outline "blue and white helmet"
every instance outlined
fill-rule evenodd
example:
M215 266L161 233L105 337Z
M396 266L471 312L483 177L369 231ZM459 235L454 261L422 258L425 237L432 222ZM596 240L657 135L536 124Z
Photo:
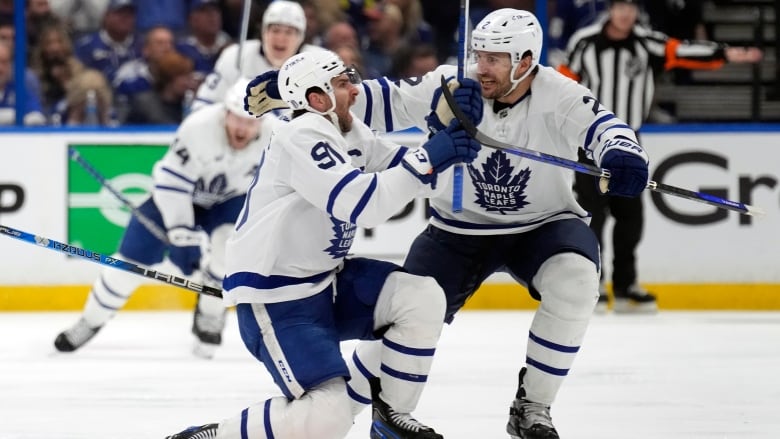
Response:
M334 91L331 83L331 79L349 71L341 59L333 52L329 50L317 50L297 54L287 60L280 69L278 79L278 85L281 98L294 110L304 109L321 114L325 114L334 110L336 103ZM331 97L332 106L328 111L322 112L313 109L307 101L306 91L314 87L319 88Z
M512 66L512 75L522 59L523 55L527 52L531 53L532 64L526 73L516 80L511 76L512 87L510 92L516 88L518 83L527 77L539 63L543 41L543 32L538 20L532 12L508 8L504 8L492 12L480 21L471 33L471 47L473 51L503 52L509 53Z

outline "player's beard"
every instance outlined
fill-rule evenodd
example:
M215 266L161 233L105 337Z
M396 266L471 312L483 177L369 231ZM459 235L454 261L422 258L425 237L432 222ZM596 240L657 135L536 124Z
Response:
M510 90L512 85L508 79L504 81L500 81L496 78L491 76L480 75L479 80L482 81L491 81L488 85L487 91L484 84L482 89L483 97L487 99L491 99L495 100L500 98L507 94Z

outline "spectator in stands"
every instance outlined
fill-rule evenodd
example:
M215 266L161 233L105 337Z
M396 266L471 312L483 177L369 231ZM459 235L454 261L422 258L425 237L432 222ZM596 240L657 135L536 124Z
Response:
M15 124L16 118L16 103L15 84L12 46L4 42L0 42L0 125L11 125ZM46 120L43 114L40 93L40 85L34 74L28 70L25 75L25 87L26 97L23 104L24 112L23 121L24 125L41 125L45 124Z
M559 71L594 91L594 95L605 107L614 109L615 115L630 125L637 133L647 117L654 91L654 75L659 71L673 68L700 69L720 68L725 62L756 63L762 58L762 52L756 47L744 48L730 47L711 41L688 42L675 39L636 23L640 13L640 0L612 0L606 18L576 32L569 41L566 62L559 66ZM575 185L579 203L592 214L591 227L603 244L603 228L608 215L612 215L615 221L612 239L613 251L612 288L615 312L653 312L657 310L656 297L640 286L637 279L636 257L635 253L642 236L643 226L643 212L642 197L628 198L601 193L593 176L577 173ZM606 311L608 298L602 285L597 311ZM592 164L580 151L582 161Z
M354 67L363 79L371 79L380 78L381 76L378 71L371 66L366 65L362 57L361 53L357 48L350 45L342 45L331 50L334 52L341 58L345 65Z
M15 30L14 26L13 19L0 15L0 43L9 45L9 47L13 47L15 43Z
M566 46L569 39L574 32L594 22L606 13L608 5L608 0L558 0L555 5L555 10L549 21L548 40L548 66L557 67L565 61L566 53Z
M439 65L434 46L427 44L410 44L403 47L394 55L392 69L390 77L394 79L414 77L418 77L436 69Z
M63 24L59 17L52 12L48 0L27 0L25 12L26 16L26 29L27 33L28 47L32 47L37 44L39 32L43 27L52 24Z
M222 49L232 42L230 36L222 30L222 14L218 0L193 0L190 5L189 18L188 16L189 30L188 35L175 46L179 52L193 61L195 76L199 83L212 71Z
M13 11L14 7L14 0L0 0L0 17L2 17L13 20L14 15Z
M398 6L392 3L385 3L380 6L366 12L369 19L368 26L369 45L364 51L364 57L366 64L374 67L383 76L391 75L392 61L392 55L398 51L405 43L403 35L404 24L402 14Z
M194 92L197 84L193 76L193 64L192 60L176 52L169 52L154 61L150 66L155 79L153 89L144 91L133 95L130 102L130 109L126 123L131 124L178 124L184 119L184 97L187 91Z
M110 0L58 0L50 4L52 10L67 26L70 31L73 35L75 41L86 35L97 31L100 29L104 14L108 7Z
M62 25L52 24L41 28L38 45L32 51L30 64L41 83L41 95L44 113L51 124L58 125L62 122L67 82L84 71L85 67L74 55L71 41L68 33Z
M136 7L132 0L111 0L102 20L102 25L100 30L83 37L76 42L76 55L85 66L101 71L109 81L113 81L119 68L123 64L139 57L139 44L135 33Z
M174 34L167 27L154 27L147 32L144 38L141 57L124 63L117 72L112 84L116 100L116 106L119 120L122 121L126 118L130 100L134 94L152 89L155 79L150 71L149 65L174 50Z
M330 50L344 46L349 46L359 49L361 46L356 30L347 20L334 22L325 32L323 38L323 47Z
M136 28L139 33L143 34L157 27L165 27L169 29L177 35L183 35L186 31L186 24L188 5L188 0L134 0L137 7L137 15Z
M433 31L431 25L423 19L421 0L384 0L385 2L396 5L399 9L403 20L403 24L401 33L405 41L409 43L433 43Z
M65 110L62 118L64 123L69 126L92 125L110 126L114 125L113 114L112 92L109 83L103 74L94 69L87 69L66 84ZM90 120L90 111L94 111L94 120ZM90 104L90 99L94 100ZM94 108L89 107L94 104Z

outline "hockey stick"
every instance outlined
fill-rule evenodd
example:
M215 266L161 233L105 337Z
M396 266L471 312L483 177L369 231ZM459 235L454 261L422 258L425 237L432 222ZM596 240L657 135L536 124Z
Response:
M249 18L251 7L252 0L243 0L243 5L241 23L238 46L238 50L236 62L236 67L238 71L239 77L243 77L242 70L241 72L242 64L242 50L245 43L248 37L248 26Z
M20 240L72 256L76 256L93 262L137 274L152 279L189 290L197 293L221 298L222 294L220 289L197 283L185 278L168 274L88 250L60 242L44 237L28 233L9 227L0 225L0 233Z
M466 59L468 39L466 35L467 29L469 6L469 0L460 0L460 6L458 32L458 59L457 80L463 79ZM463 196L463 170L464 168L462 164L456 164L453 168L453 182L452 205L452 212L457 213L462 212L463 206L462 200Z
M75 161L87 172L105 188L119 200L124 206L128 208L131 212L147 230L159 240L167 245L170 245L166 232L162 229L153 221L142 213L120 192L111 186L105 177L99 173L96 169L73 148L68 148L69 157Z
M537 161L569 169L578 172L595 176L600 178L599 184L602 190L606 189L610 175L609 171L595 166L521 147L508 144L491 138L478 130L474 124L468 119L456 103L446 84L446 79L442 76L442 92L453 113L466 131L475 139L485 146L505 151L511 154ZM762 215L766 213L760 208L718 197L713 195L689 190L652 181L648 181L647 189L664 194L672 195L707 204L720 208L752 216Z

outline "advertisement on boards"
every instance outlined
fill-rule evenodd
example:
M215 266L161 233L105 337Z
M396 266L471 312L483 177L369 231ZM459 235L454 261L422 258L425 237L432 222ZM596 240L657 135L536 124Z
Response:
M111 254L119 247L119 242L131 215L131 210L81 164L74 160L68 160L68 212L67 216L68 232L68 242L76 246L89 249L98 253ZM151 175L153 165L167 152L167 144L149 145L127 144L70 144L71 148L118 193L133 206L137 207L150 196L153 186Z

